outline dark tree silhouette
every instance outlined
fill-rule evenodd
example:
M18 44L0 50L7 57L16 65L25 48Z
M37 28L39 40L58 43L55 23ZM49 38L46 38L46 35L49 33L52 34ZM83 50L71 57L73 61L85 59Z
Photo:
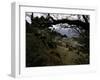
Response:
M84 20L84 22L79 19L80 20L70 20L66 18L67 19L60 19L56 20L52 17L51 17L49 13L48 14L46 18L46 19L42 16L38 22L38 19L37 18L33 18L33 14L32 12L31 19L33 25L33 21L35 24L37 22L38 25L46 27L50 27L50 26L62 23L66 23L70 25L77 25L75 26L81 29L83 29L88 32L89 32L89 24L88 15L82 15L82 16ZM36 22L35 23L35 21L36 21ZM41 22L41 23L40 24L40 22Z
M52 17L50 13L45 14L48 16L44 17L44 16L35 17L33 12L31 15L31 24L26 21L26 67L40 66L57 65L65 64L63 63L63 59L61 55L62 51L65 50L63 53L72 53L72 55L77 52L78 55L86 53L87 57L87 58L81 55L79 58L81 59L78 59L77 57L76 64L80 64L89 63L89 31L89 16L87 15L75 15L78 16L78 20L72 20L67 18L63 19L56 19L53 17ZM78 38L75 38L74 37L70 38L68 36L60 34L61 33L56 32L55 28L53 29L51 29L49 28L54 26L52 25L58 25L56 24L61 24L60 27L63 28L69 28L74 29L80 34ZM83 46L76 46L76 47L71 44L72 41L73 43L75 39L76 39L77 43L75 43L75 44L79 43L80 44ZM67 26L61 25L65 23L69 25ZM59 17L58 15L55 16ZM83 18L83 20L80 19ZM65 41L69 40L68 41L68 42ZM69 63L72 64L72 63L73 62ZM66 56L65 54L63 55ZM59 52L60 50L61 52ZM71 57L70 59L72 59Z

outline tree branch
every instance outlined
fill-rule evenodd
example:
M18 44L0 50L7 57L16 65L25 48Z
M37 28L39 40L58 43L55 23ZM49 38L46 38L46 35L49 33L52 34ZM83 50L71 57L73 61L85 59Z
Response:
M80 26L84 29L87 30L89 30L89 23L83 22L79 20L70 20L66 19L62 19L60 20L54 20L51 24L51 25L55 25L61 23L66 23L70 25L76 25L77 27Z

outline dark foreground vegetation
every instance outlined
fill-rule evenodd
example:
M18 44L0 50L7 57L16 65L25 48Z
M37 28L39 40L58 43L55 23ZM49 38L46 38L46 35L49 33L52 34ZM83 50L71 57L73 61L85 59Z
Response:
M48 14L46 18L45 19L42 15L39 19L39 17L33 17L34 13L32 13L31 18L31 22L33 23L29 24L26 20L26 67L44 66L48 66L65 65L76 65L85 64L89 64L89 16L87 15L81 15L79 16L83 17L84 21L78 20L68 20L67 18L65 19L56 20L52 18L48 12ZM70 25L70 28L74 28L77 31L79 35L78 37L74 37L74 36L69 38L67 35L62 35L54 30L48 28L53 26L51 25L62 24L64 23L68 23L66 24ZM66 27L67 29L67 26Z

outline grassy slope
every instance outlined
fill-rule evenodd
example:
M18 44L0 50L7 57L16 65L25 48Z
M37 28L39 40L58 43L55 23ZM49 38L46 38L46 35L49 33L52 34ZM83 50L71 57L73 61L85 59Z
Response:
M72 46L74 46L78 44L76 43L77 41L71 39L67 39L64 41L61 40L63 39L59 40L62 42L60 43L59 44L57 39L56 42L57 47L55 48L50 48L48 47L48 43L49 41L51 45L52 44L51 42L55 40L55 36L53 33L53 37L50 38L50 36L52 36L49 32L43 31L45 32L40 33L40 36L35 35L36 31L32 33L27 33L26 36L26 57L27 55L26 62L26 66L30 67L35 66L47 66L62 65L68 65L81 64L85 64L89 63L89 55L85 54L84 53L84 52L78 50L78 47L73 47L75 48L71 47ZM45 39L44 40L40 38L43 35L47 38ZM61 45L63 44L61 43L66 44L67 41L68 47ZM69 46L70 44L71 46Z

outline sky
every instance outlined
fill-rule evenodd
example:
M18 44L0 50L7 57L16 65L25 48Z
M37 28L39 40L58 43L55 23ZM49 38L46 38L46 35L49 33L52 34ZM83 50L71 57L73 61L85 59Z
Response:
M79 16L82 21L83 20L82 17L77 15L78 14L60 14L54 13L50 13L50 16L54 18L55 20L59 19L63 19L67 18L71 20L75 20L79 19ZM39 17L40 19L41 16L46 17L48 13L35 13L37 12L33 13L33 17ZM30 18L32 14L32 12L26 12L26 18L25 19L30 23L31 23L31 19Z
M79 35L76 31L76 30L69 27L70 28L62 28L59 24L57 25L53 25L52 27L48 27L52 30L54 30L62 35L66 35L66 36L71 38L72 37L78 37ZM66 23L65 26L68 26Z
M60 26L64 26L69 27L69 25L67 24L58 24L48 27L53 30L54 28L55 30L55 31L63 35L65 35L69 37L74 37L72 36L77 37L79 35L74 29L70 28L63 28ZM56 20L61 19L65 19L66 18L70 20L78 20L80 17L81 21L82 19L83 21L82 16L71 14L56 14L53 13L49 15L51 16ZM31 12L27 12L26 14L26 18L25 18L27 22L31 24L31 18L30 18L32 14ZM41 18L39 17L44 16L46 19L47 13L33 13L33 17L38 17Z

